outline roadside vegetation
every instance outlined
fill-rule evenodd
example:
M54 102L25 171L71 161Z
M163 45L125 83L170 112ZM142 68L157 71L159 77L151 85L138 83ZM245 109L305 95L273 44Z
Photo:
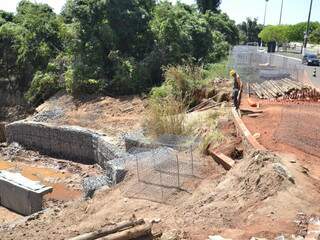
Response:
M238 24L237 26L239 30L239 34L240 44L243 44L255 42L260 42L259 34L262 30L263 29L263 25L258 23L258 19L257 18L251 19L253 18L247 18L245 22L244 20L241 24Z
M9 82L11 91L23 93L30 104L37 105L62 89L75 96L86 94L106 94L111 96L148 92L155 86L160 86L166 78L165 86L150 95L163 94L163 88L168 88L169 82L176 80L187 72L187 77L178 90L173 89L175 97L182 97L192 104L192 100L188 96L189 88L198 87L202 84L202 78L196 80L194 74L206 74L200 68L208 69L210 65L218 62L225 58L230 46L239 42L239 32L233 20L219 10L220 1L214 1L214 5L206 1L197 1L198 5L188 5L180 3L174 5L167 1L143 0L68 0L60 14L56 14L48 5L44 4L33 3L27 0L22 0L17 7L16 14L0 11L0 78ZM189 76L188 69L197 71Z
M267 26L260 32L259 37L265 42L275 41L280 44L282 44L292 42L303 42L304 40L304 33L306 30L307 23L305 22L304 22L292 25L280 25L276 26L272 25ZM320 23L318 22L311 22L310 25L310 36L309 38L311 43L318 44L320 43Z
M217 86L216 79L222 79L227 85L226 75L227 77L227 61L224 60L219 63L213 64L209 64L205 66L186 65L170 66L166 68L164 73L165 81L161 86L152 88L149 98L148 112L145 126L148 132L152 136L159 136L163 134L186 135L194 135L201 134L199 127L214 130L212 134L204 136L206 142L219 141L223 138L219 132L215 131L217 126L217 120L219 116L225 114L223 111L216 111L198 119L192 120L188 119L188 111L199 104L204 100L210 98L220 101L221 86ZM226 94L230 96L230 89L227 89Z

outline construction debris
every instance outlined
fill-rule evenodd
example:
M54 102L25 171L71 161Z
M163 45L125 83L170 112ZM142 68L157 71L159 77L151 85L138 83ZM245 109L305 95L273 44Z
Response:
M218 103L213 100L213 98L208 98L210 99L206 99L202 102L196 106L188 110L188 113L196 111L202 111L207 110L211 108L216 107L222 104L220 103Z
M276 99L281 98L288 99L307 100L311 100L318 101L320 98L320 92L316 89L299 82L297 82L287 78L279 80L267 80L260 84L256 83L253 83L250 85L256 95L261 99Z
M152 225L150 224L145 224L145 222L142 218L138 220L131 220L122 222L114 225L115 226L110 226L88 233L69 239L70 240L91 240L98 239L102 238L106 240L127 240L134 239L145 236L151 236L151 231Z

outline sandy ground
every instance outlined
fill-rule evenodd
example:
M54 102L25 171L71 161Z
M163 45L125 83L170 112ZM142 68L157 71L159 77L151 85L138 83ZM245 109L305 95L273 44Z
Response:
M306 169L311 176L319 180L320 178L320 153L318 152L320 144L320 129L318 125L320 116L320 104L317 104L311 107L296 103L294 104L265 104L261 105L262 115L256 118L254 118L243 116L243 121L252 133L259 133L260 137L258 139L259 142L268 149L278 152L290 154L296 157L298 160Z
M281 108L274 105L261 107L264 111L263 116L256 118L243 117L251 132L261 134L259 141L269 149L279 152L279 156L269 153L256 153L238 162L232 170L227 172L209 157L196 155L197 176L185 178L181 190L171 189L163 189L138 182L134 167L132 167L124 182L110 189L100 189L91 200L75 198L71 201L58 201L43 212L31 218L18 218L0 207L0 212L7 215L6 224L0 224L0 239L64 239L130 218L134 215L147 221L157 220L153 230L163 230L164 239L183 239L202 240L216 234L233 239L249 239L253 236L272 239L281 234L287 236L305 234L305 227L295 221L303 215L306 219L312 215L320 215L319 166L317 157L308 155L302 151L273 139L274 134L281 119ZM61 95L40 106L36 119L59 124L74 124L99 130L111 135L116 142L123 132L140 128L142 124L145 104L140 98L132 97L121 99L103 98L80 103L67 96ZM72 189L76 189L77 183L68 183L70 177L63 178L69 174L77 179L82 177L82 173L95 172L88 166L79 167L79 165L55 160L48 166L48 158L43 156L39 162L34 162L35 158L30 156L25 158L17 157L14 163L27 175L36 179L41 173L45 182L58 175L59 181ZM222 131L232 137L235 131L233 124L225 124ZM0 161L0 166L5 169L12 167L11 163ZM279 165L285 171L281 174L274 169ZM74 195L66 193L66 197ZM289 174L293 180L289 180ZM161 197L164 192L165 198Z
M272 169L272 162L278 162L278 158L272 155L266 159L241 161L234 169L227 173L217 165L209 158L198 158L202 163L199 167L202 175L198 178L190 179L183 184L184 191L172 191L165 202L149 201L147 197L135 196L128 196L128 189L138 188L139 183L133 171L127 176L126 180L114 188L99 191L93 199L86 201L82 200L52 208L40 215L36 219L3 226L0 235L0 239L63 239L96 229L117 222L129 219L132 215L150 221L155 219L160 222L154 225L154 230L161 230L166 234L171 234L179 236L175 239L191 239L195 240L206 239L210 235L219 234L225 237L236 239L248 239L253 236L273 238L281 234L288 236L295 234L300 230L294 221L301 212L307 216L320 213L320 208L317 203L320 195L316 182L309 176L304 174L300 165L293 162L293 157L284 155L281 161L295 178L295 184L276 174ZM151 193L153 198L161 199L161 192L156 188L151 191L144 191L145 196Z

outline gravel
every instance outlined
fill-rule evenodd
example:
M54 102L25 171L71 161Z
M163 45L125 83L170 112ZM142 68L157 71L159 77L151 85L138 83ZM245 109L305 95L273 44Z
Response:
M94 192L104 186L110 186L112 185L112 181L110 179L107 175L100 175L98 176L94 176L88 177L83 180L83 187L85 195L85 198L92 198L92 197L94 194Z
M32 117L32 121L39 122L47 122L49 120L53 120L61 118L63 115L64 117L64 113L63 109L60 108L56 108L49 111L44 111L37 114Z

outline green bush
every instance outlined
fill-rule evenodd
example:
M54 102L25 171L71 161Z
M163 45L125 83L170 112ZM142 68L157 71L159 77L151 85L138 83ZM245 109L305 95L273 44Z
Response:
M203 68L195 65L181 65L177 66L173 66L165 68L165 74L164 72L165 81L162 86L155 88L151 91L151 98L159 98L163 97L172 96L177 99L183 99L186 106L192 102L192 98L194 91L201 88L205 85L204 78L205 77L204 73Z
M48 73L45 73L38 71L35 75L31 83L31 85L27 93L26 94L26 99L32 104L36 105L41 103L50 97L62 88L58 81L59 77L56 75Z

